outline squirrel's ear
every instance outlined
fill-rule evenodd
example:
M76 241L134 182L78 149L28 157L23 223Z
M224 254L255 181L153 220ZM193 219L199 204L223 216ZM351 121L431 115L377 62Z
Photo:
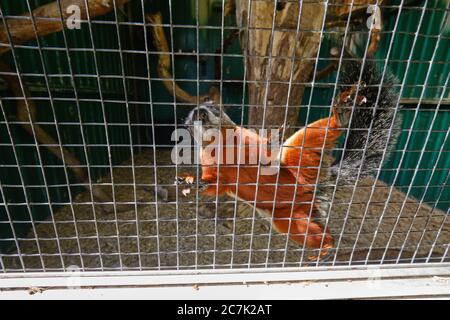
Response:
M212 101L211 97L208 96L204 98L202 103L204 104L211 105L213 104L213 99Z

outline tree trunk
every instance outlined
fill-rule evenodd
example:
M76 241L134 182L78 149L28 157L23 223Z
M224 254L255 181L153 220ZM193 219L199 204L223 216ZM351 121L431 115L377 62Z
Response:
M296 124L305 87L304 84L293 84L290 89L289 100L287 102L290 80L292 76L292 83L304 83L309 82L318 52L320 41L320 33L325 11L324 3L307 3L303 2L300 15L300 3L285 3L275 9L275 18L274 29L272 33L272 27L274 11L274 1L250 0L236 0L236 17L238 26L246 29L241 31L240 38L241 46L246 59L249 105L249 125L262 126L264 120L265 127L292 126ZM299 16L301 21L298 34L297 27ZM285 119L286 108L288 108L286 124ZM290 133L293 129L287 129L286 135Z

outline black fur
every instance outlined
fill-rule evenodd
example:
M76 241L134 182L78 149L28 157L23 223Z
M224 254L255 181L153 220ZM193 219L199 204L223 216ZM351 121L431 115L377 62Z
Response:
M340 89L345 90L355 84L360 83L357 95L366 97L367 102L361 106L355 105L345 146L344 152L340 159L334 163L331 169L332 177L334 182L339 171L339 183L351 184L353 185L357 182L358 172L361 166L359 180L369 176L375 176L381 165L383 152L387 147L389 152L395 146L399 136L401 123L400 114L395 112L399 98L395 87L396 79L388 69L384 77L374 62L365 60L364 69L361 76L362 61L347 60L342 63L339 80ZM392 132L389 140L389 131L392 126ZM339 169L340 161L342 163Z

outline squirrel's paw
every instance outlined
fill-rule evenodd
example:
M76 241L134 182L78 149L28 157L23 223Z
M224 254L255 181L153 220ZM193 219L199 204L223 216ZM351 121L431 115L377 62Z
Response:
M194 184L195 178L193 176L186 174L188 175L178 176L176 177L174 183L175 184L181 185L186 184L190 185Z
M309 262L315 262L319 260L321 262L327 261L328 259L332 257L332 250L330 250L334 247L330 245L324 245L320 251L319 255L314 255L310 256L307 258Z
M195 177L190 175L186 174L188 175L179 176L175 178L174 184L184 187L181 191L184 196L186 196L191 193L191 190L197 188L198 192L203 192L207 187L206 183L200 180L195 183Z

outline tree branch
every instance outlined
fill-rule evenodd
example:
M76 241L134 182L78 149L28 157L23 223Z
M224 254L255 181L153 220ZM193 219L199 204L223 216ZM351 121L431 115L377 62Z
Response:
M216 103L217 95L213 86L210 88L210 94L197 96L193 96L188 93L177 85L174 81L174 78L171 73L171 61L169 52L170 52L169 46L162 27L162 16L160 12L146 15L146 20L152 24L151 29L153 40L153 44L160 53L158 58L157 71L160 78L164 79L162 81L167 90L175 95L176 99L185 102L197 104L213 98Z
M35 28L37 32L38 37L61 31L63 27L61 20L61 14L64 20L72 15L72 13L67 13L67 8L72 5L77 5L80 9L80 19L86 19L88 16L88 11L91 18L108 13L114 9L113 0L87 0L87 9L85 0L60 0L36 8L32 12L35 22L35 27L33 27L33 20L30 13L24 13L18 17L13 17L5 19L8 28L7 30L4 23L0 23L0 54L7 52L11 49L11 44L8 38L8 31L14 45L21 44L36 38ZM116 6L122 5L132 0L115 0Z

